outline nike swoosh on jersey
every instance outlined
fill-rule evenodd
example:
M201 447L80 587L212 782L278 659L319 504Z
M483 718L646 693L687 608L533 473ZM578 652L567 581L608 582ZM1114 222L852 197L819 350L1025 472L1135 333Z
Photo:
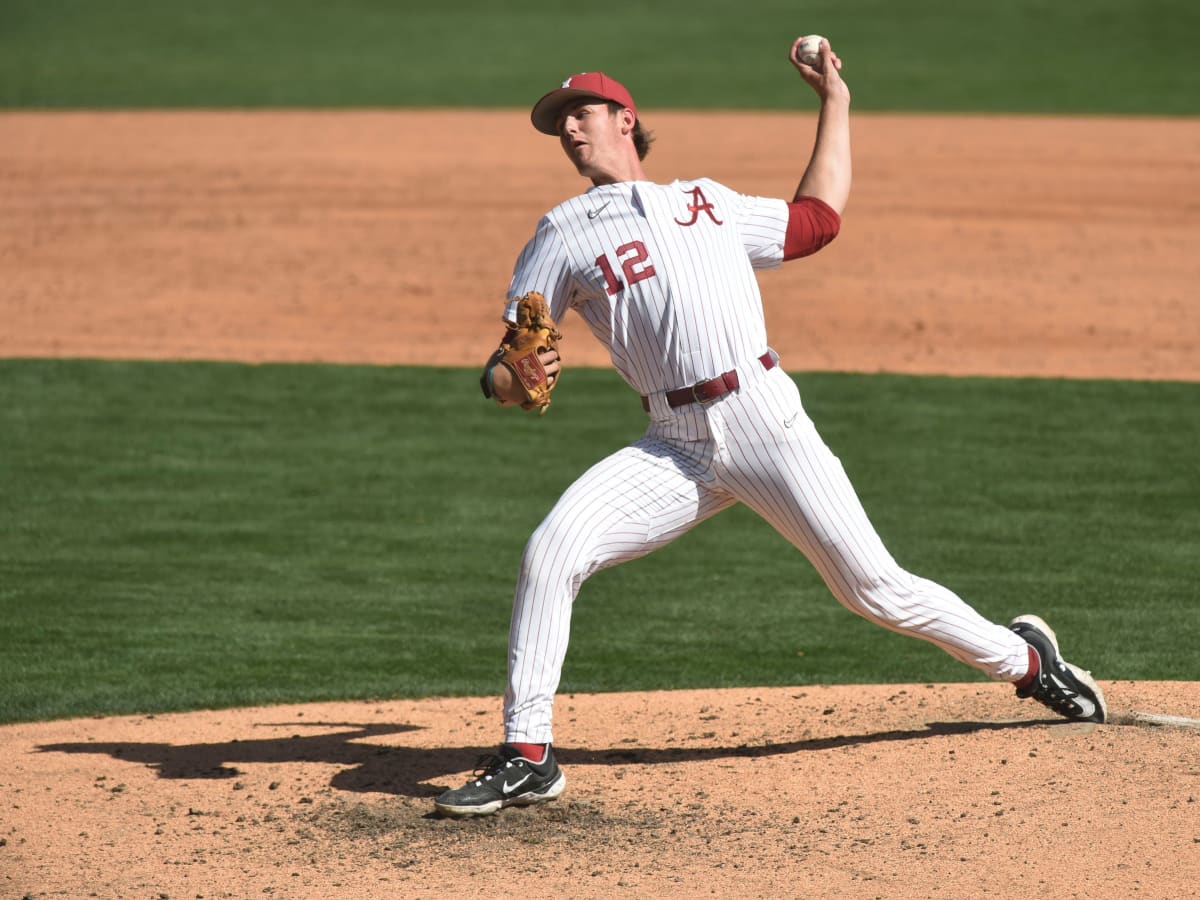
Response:
M594 219L599 216L602 211L611 203L610 199L600 206L587 212L587 217L590 219Z

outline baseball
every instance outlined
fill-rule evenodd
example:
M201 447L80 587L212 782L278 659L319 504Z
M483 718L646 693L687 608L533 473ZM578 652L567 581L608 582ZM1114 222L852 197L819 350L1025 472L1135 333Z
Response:
M797 51L797 59L801 62L809 66L816 68L820 68L820 58L819 54L820 44L825 39L820 35L808 35L803 39Z

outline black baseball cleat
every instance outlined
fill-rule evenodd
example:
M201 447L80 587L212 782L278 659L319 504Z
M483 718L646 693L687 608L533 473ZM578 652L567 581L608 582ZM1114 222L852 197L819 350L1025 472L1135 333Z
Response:
M1039 616L1025 615L1014 619L1008 627L1025 640L1037 652L1040 662L1038 674L1028 686L1016 689L1019 698L1031 697L1063 716L1073 720L1103 723L1106 718L1106 706L1102 692L1090 673L1064 661L1061 657L1055 633Z
M522 756L514 746L503 744L496 755L487 755L481 758L475 770L473 779L461 788L445 791L435 801L435 806L442 815L455 817L492 815L507 806L525 806L554 800L562 794L566 783L565 776L555 760L552 747L547 745L543 761L537 764Z

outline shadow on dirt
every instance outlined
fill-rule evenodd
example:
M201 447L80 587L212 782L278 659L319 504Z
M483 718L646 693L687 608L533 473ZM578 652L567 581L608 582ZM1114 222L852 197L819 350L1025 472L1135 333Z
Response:
M273 727L339 729L312 735L295 733L285 738L235 740L217 743L174 744L127 742L86 742L39 745L39 753L104 754L118 760L141 763L157 771L162 779L227 779L241 775L235 764L317 762L346 767L331 778L331 787L343 791L425 797L437 795L446 785L433 783L473 766L480 756L494 751L495 747L453 747L425 748L362 743L366 739L421 730L418 726L399 724L357 725L350 723L309 722L301 723L271 723ZM599 765L652 765L721 759L754 758L863 745L1051 725L1072 725L1064 719L991 722L934 722L921 729L881 731L752 746L683 747L588 749L556 746L555 753L564 766Z

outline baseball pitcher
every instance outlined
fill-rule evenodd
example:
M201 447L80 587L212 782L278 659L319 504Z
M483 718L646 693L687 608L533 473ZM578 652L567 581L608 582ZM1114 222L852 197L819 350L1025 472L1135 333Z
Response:
M531 116L535 129L558 139L565 156L592 187L546 213L517 260L503 317L509 329L481 375L482 393L499 403L546 411L562 373L556 324L572 308L610 352L614 367L640 398L649 422L642 438L597 463L570 486L529 539L520 563L510 628L503 745L481 762L471 781L436 798L436 808L446 816L488 815L506 807L554 800L567 782L553 754L552 709L567 649L573 601L592 573L650 553L737 502L752 508L811 561L838 602L881 627L930 641L958 659L1072 719L1104 722L1105 700L1090 674L1062 660L1054 632L1037 616L1021 616L1006 626L988 621L949 589L904 570L884 547L839 462L817 432L767 336L756 273L817 252L837 236L851 188L850 95L838 56L823 38L813 59L796 40L788 59L819 99L820 109L811 156L791 200L749 196L707 178L661 183L649 180L642 166L652 142L628 89L602 72L576 74L535 102Z

